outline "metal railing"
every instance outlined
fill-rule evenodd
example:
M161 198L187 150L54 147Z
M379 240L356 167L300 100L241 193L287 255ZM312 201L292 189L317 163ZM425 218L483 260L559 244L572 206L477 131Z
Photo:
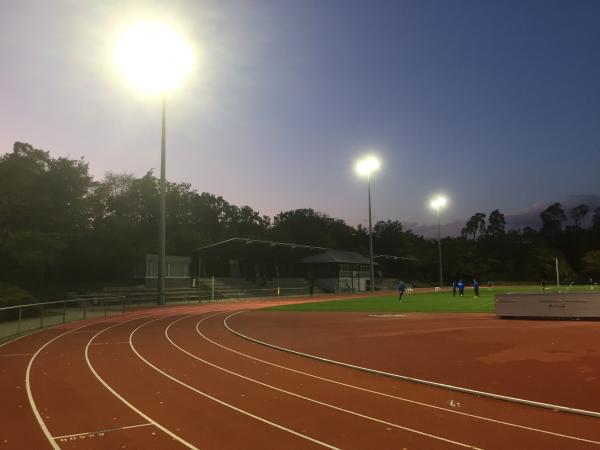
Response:
M5 307L0 308L0 342L8 340L17 336L49 327L79 320L122 314L135 309L157 307L156 291L149 291L116 296L100 296L29 304ZM287 288L249 289L197 290L167 291L167 306L216 301L224 299L267 298L290 296L303 296L310 295L309 288L305 287Z

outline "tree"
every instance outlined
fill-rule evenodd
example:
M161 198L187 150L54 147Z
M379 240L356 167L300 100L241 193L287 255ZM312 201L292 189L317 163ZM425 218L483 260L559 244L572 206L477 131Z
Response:
M0 243L0 277L15 283L38 285L62 279L66 249L83 234L89 232L91 225L91 213L89 193L93 183L86 161L63 158L52 158L47 151L40 150L27 143L16 142L13 147L13 152L0 157Z
M541 214L542 226L542 230L545 235L550 236L556 235L562 231L562 223L566 220L566 216L562 207L561 203L553 203L544 210Z
M486 215L482 213L475 213L469 220L461 231L461 235L466 238L471 237L472 240L476 240L477 236L485 231L485 219Z
M498 208L490 213L488 220L488 225L486 229L486 234L493 237L497 237L505 234L505 230L506 222L504 214L500 213Z
M600 231L600 207L598 207L594 209L594 214L592 220L592 228L596 230Z
M580 228L580 226L589 211L589 207L585 204L581 204L571 209L569 214L573 220L574 224L576 228Z
M275 216L273 220L273 224L270 233L274 239L289 242L333 248L346 248L345 243L352 242L356 231L342 220L332 218L328 215L309 209L298 209L280 213Z
M582 260L583 271L587 276L591 277L596 280L600 279L600 251L590 251L585 254Z

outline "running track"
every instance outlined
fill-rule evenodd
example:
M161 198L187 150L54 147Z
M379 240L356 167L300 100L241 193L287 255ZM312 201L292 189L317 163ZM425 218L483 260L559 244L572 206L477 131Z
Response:
M264 301L241 303L217 304L138 311L116 317L67 324L15 340L0 347L0 393L2 400L0 428L0 449L305 449L341 448L346 449L600 449L600 419L510 403L393 379L305 358L253 343L232 333L224 326L224 320L237 311L265 306Z

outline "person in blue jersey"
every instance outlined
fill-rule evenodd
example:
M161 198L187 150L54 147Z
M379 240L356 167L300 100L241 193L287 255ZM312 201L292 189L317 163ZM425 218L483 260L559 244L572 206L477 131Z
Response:
M473 279L473 283L474 297L477 298L479 297L479 284L477 280L475 279Z
M463 281L464 280L459 280L458 284L457 282L457 286L459 293L460 297L464 297L464 293L465 285Z
M399 281L398 286L398 300L401 301L406 287L405 283L403 281Z

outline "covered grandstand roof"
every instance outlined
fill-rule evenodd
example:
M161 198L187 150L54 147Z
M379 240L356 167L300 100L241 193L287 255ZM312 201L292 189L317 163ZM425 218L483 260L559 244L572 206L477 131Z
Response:
M339 263L362 264L368 264L370 263L369 259L355 252L348 251L326 250L326 251L317 255L313 255L302 258L298 263Z
M329 250L325 247L312 246L300 244L279 242L275 241L270 241L248 238L244 238L236 237L202 247L195 250L197 252L216 247L234 244L255 244L264 245L272 247L288 247L293 249L300 248L298 249L319 250Z

